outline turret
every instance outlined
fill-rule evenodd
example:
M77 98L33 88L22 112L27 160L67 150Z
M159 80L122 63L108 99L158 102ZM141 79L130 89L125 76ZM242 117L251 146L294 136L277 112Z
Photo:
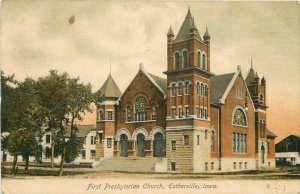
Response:
M171 25L170 26L168 33L167 32L168 43L173 41L174 39L174 35Z
M118 100L121 95L120 90L110 73L101 88L97 91L96 95L97 101L96 105L97 107L97 111L96 130L98 134L97 139L96 150L96 160L105 157L111 157L113 154L114 146L112 136L113 138L116 128L116 107L119 103Z
M263 77L261 81L261 85L263 86L266 86L266 82L264 76Z
M260 79L257 72L256 73L254 77L254 81L255 83L259 83L259 79Z
M193 17L192 22L192 23L190 27L190 37L192 38L196 38L197 32L198 30L195 24L194 19Z
M206 26L206 31L203 37L205 43L210 44L210 41L211 37L208 31L208 29Z

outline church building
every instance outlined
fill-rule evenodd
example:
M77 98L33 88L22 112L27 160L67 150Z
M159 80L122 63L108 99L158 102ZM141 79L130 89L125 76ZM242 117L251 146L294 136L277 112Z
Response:
M167 69L164 73L167 79L148 73L141 63L136 75L125 91L121 92L111 74L97 93L97 114L96 129L97 133L96 154L96 160L102 160L106 158L131 157L156 157L161 159L165 172L189 173L231 171L248 170L275 167L275 157L274 140L276 136L267 127L266 81L264 77L260 78L252 65L245 79L239 66L236 72L220 75L215 75L211 70L210 51L211 37L207 28L203 38L200 34L189 9L187 14L179 31L176 36L170 27L167 37Z

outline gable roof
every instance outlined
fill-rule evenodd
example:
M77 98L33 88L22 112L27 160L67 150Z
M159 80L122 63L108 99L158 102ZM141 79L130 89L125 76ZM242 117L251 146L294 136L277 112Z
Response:
M217 76L211 77L211 104L218 104L220 103L225 104L225 101L227 97L237 78L241 75L242 79L243 82L247 93L250 98L250 101L253 108L255 109L250 93L244 79L243 78L241 72L241 70L237 70L235 73L231 73ZM220 97L221 95L221 99Z
M166 95L167 91L167 79L162 78L155 75L149 73L149 77L150 75L151 77L157 84L165 93Z
M220 99L221 99L227 88L229 84L233 78L235 73L230 73L226 74L213 76L211 78L211 103L214 104L218 104Z
M76 134L77 137L85 137L89 134L91 130L95 130L95 125L77 125L78 131ZM66 132L66 137L70 137L70 126L68 126Z
M190 38L190 30L191 28L195 28L196 30L196 38L200 40L202 40L202 39L197 28L194 23L192 15L189 9L185 19L181 26L181 27L174 41L174 42L178 42L184 40L186 40Z
M101 88L97 91L98 97L115 97L117 98L121 96L121 92L119 88L111 75L110 73L109 75L104 83Z
M142 72L156 87L163 95L164 97L164 99L166 99L167 89L167 80L165 79L152 74L147 73L144 69L142 64L140 64L140 66L139 70L136 75L128 86L124 91L120 97L119 99L121 99L127 90L128 88L139 73L140 72Z

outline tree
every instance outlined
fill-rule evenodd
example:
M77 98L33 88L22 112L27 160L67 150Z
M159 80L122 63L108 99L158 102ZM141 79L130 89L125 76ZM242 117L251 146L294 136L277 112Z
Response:
M32 78L27 78L22 82L18 82L17 86L12 90L14 96L10 95L11 101L6 100L4 104L9 107L6 103L13 102L13 115L8 112L12 110L6 109L7 112L3 113L8 115L6 121L7 126L6 130L10 132L8 144L8 150L14 157L14 163L12 171L14 175L14 170L16 163L18 155L22 155L26 162L25 169L25 173L28 173L29 161L29 156L36 156L39 150L38 147L38 143L36 137L41 138L43 134L41 129L44 122L44 118L40 110L40 101L36 93L36 83ZM13 142L13 138L18 139L18 141ZM11 121L13 118L13 122Z
M25 169L25 173L28 173L29 160L29 156L35 156L36 153L38 149L39 148L37 139L35 137L35 133L33 130L21 129L16 129L18 130L13 130L9 136L8 137L8 150L12 156L14 156L12 172L12 176L13 175L15 174L15 170L17 159L19 155L22 155L26 162Z
M47 130L52 132L51 133L51 167L54 168L54 157L55 143L54 139L56 139L55 135L56 135L58 130L63 127L63 123L65 119L65 115L68 113L67 108L68 108L67 103L68 96L67 95L67 84L69 77L69 75L65 73L60 75L57 71L51 70L49 75L45 77L40 77L37 82L38 94L41 101L41 110L45 116L47 124Z
M17 113L16 113L14 104L16 103L15 94L15 89L17 86L17 82L14 78L14 75L6 76L5 77L4 72L1 71L1 101L2 99L1 106L1 148L3 152L3 154L5 153L5 149L7 149L7 142L8 134L9 136L11 130L15 128L15 121L17 117Z
M55 147L58 147L61 157L61 159L59 175L62 176L64 163L66 161L73 161L79 154L82 143L76 139L78 129L76 126L76 122L83 119L82 115L87 111L92 112L91 104L93 101L93 97L90 84L84 85L83 83L79 83L79 78L71 78L67 73L59 74L56 70L51 70L49 75L38 80L39 95L42 103L43 111L46 116L49 130L51 129L55 131L56 137L52 136L52 156L53 156ZM66 135L68 127L70 134ZM68 141L66 141L66 136L68 136Z
M6 76L5 76L3 71L1 71L1 101L2 99L1 106L1 132L9 132L14 128L15 128L15 121L17 117L17 113L16 113L14 104L16 103L15 93L15 89L17 86L18 82L14 79L14 75Z

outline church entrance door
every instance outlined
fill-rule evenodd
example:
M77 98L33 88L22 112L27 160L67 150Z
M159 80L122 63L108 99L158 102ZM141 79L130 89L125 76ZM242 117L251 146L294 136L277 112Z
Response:
M140 134L137 135L137 147L138 151L137 156L142 157L146 156L145 155L145 151L146 145L145 137L144 135L140 133Z
M158 133L155 134L154 139L153 145L154 149L154 151L153 156L156 157L161 157L165 155L164 150L165 152L165 143L163 137L163 135L162 134L158 132Z
M120 138L121 152L121 156L124 157L128 157L128 144L129 144L127 135L123 134L122 134Z

